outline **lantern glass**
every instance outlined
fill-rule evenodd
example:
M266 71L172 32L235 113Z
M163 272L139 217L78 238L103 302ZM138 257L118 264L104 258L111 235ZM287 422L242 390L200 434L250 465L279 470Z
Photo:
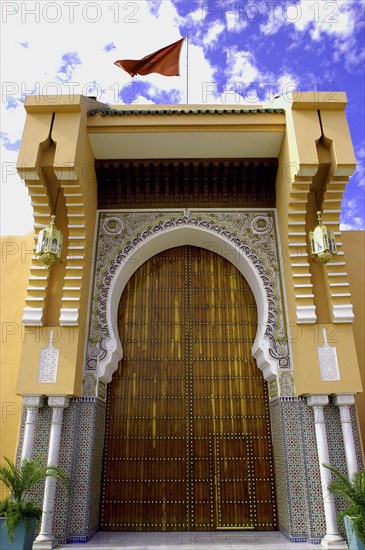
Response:
M57 228L55 225L55 216L51 216L51 221L49 225L40 231L38 238L37 246L36 250L36 254L47 267L52 264L58 259L60 259L62 251L63 237L62 233Z
M327 263L333 256L337 254L337 250L336 245L335 238L334 234L323 225L321 219L321 212L317 212L318 218L318 224L313 231L309 232L310 241L311 247L312 258L317 261L321 263Z

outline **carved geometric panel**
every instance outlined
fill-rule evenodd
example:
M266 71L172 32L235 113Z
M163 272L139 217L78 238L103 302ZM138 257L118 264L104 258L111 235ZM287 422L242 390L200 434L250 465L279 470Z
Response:
M157 211L145 210L140 212L132 211L111 211L99 213L96 262L85 368L84 396L95 397L95 390L86 383L86 377L97 370L94 349L98 344L100 363L104 365L112 356L116 341L113 335L113 329L109 322L109 302L114 283L123 267L129 262L134 261L133 254L148 241L174 229L184 231L189 228L197 229L206 235L207 248L219 253L219 245L224 252L226 244L235 248L227 257L235 263L240 262L242 258L251 265L264 290L268 311L266 320L260 325L258 335L260 339L264 337L268 345L267 353L274 369L285 372L292 372L286 326L285 311L282 295L274 213L272 211L241 209L222 212L222 210L184 209ZM292 383L285 386L285 395L293 395L294 387ZM217 244L217 239L221 240L221 245ZM210 235L213 240L210 247Z
M324 345L319 347L318 348L318 354L320 369L320 375L322 381L331 381L340 380L339 369L337 357L336 348L328 345L327 338L326 329L324 328L321 330L323 331Z
M40 351L39 363L38 376L38 382L56 383L58 361L59 355L59 349L53 347L53 331L51 331L49 344L47 348L42 348Z

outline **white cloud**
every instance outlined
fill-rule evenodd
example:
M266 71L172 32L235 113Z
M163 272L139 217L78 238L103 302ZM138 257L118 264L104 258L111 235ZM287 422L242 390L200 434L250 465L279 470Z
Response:
M228 11L225 13L225 17L226 27L228 31L236 32L236 33L240 32L247 27L249 23L248 22L244 17L240 16L240 12Z
M181 77L164 78L156 74L134 79L113 64L116 59L140 58L180 38L180 28L189 28L189 104L255 104L246 94L247 90L261 90L261 95L255 103L260 103L274 90L266 85L274 80L279 93L289 89L292 82L298 82L298 78L293 74L292 67L281 67L281 76L265 75L253 55L247 51L240 51L239 45L228 48L225 74L217 74L205 52L225 38L224 32L236 33L251 23L245 11L236 14L224 9L213 12L212 3L191 1L191 11L184 18L180 17L173 3L169 0L149 2L112 1L92 2L80 0L72 4L61 1L49 2L19 2L19 13L7 14L2 25L2 128L5 146L1 150L3 163L8 162L10 167L16 160L16 152L9 150L20 140L25 120L25 111L21 101L26 94L58 94L79 93L96 96L102 102L113 104L123 103L118 96L121 90L126 101L132 100L135 106L166 97L180 98L182 103L186 103L186 41L181 52ZM295 38L308 28L314 41L325 34L333 39L334 55L345 60L345 67L359 62L361 56L354 35L356 16L356 2L341 0L337 2L301 0L298 5L302 11L300 20L296 21L294 11L284 11L284 4L265 2L259 3L261 28L264 34L275 34L282 26L289 26ZM7 232L5 225L15 222L14 210L9 209L9 204L16 205L19 213L17 222L32 219L26 190L16 174L12 174L12 184L3 184L3 231ZM323 16L332 16L328 5L340 5L339 21L325 22ZM227 84L224 90L218 88L216 82L222 75ZM272 13L265 16L262 6L274 6ZM30 13L31 7L37 6L38 13ZM209 5L210 13L204 13L204 7ZM357 17L357 30L361 24L361 18ZM315 9L319 9L317 21L312 21L316 17ZM11 52L11 56L5 56L5 51ZM246 4L236 3L244 9ZM16 192L15 200L11 189ZM31 225L24 232L31 230Z
M260 79L260 73L255 63L252 53L248 51L238 51L237 45L227 51L227 66L225 72L228 79L228 85L232 86L236 83L250 84Z
M363 192L354 197L347 199L346 196L348 194L346 189L344 200L343 198L341 213L341 219L340 230L365 230L365 223L364 200L364 194Z
M169 25L175 29L179 24L179 17L175 7L170 1L161 1L159 9L157 16L156 25Z
M29 94L59 94L80 93L87 95L96 95L100 101L114 104L121 103L118 95L121 90L134 94L135 103L151 103L139 91L139 86L124 72L114 65L115 59L132 57L139 58L177 40L180 36L177 23L176 11L170 2L163 2L157 18L148 10L148 2L106 1L96 3L82 0L73 4L65 2L20 2L17 13L10 10L3 16L1 37L2 45L2 123L3 141L1 151L3 178L1 190L2 200L2 234L23 234L31 230L33 223L32 211L27 191L16 172L17 151L8 150L20 140L25 122L24 97ZM183 77L163 78L159 75L151 75L143 81L157 84L159 89L168 92L177 88L185 99L185 85ZM111 41L111 37L116 49L105 48ZM5 56L4 51L11 52L11 56Z
M275 35L284 27L292 27L300 35L307 30L312 40L319 44L324 35L332 39L334 61L344 58L347 70L356 65L362 66L365 55L363 50L358 48L355 34L363 32L364 26L364 9L365 5L362 0L318 0L314 2L310 0L300 0L299 2L263 4L266 21L260 25L260 32L265 35ZM296 42L296 35L292 38Z
M365 148L363 144L355 148L355 153L357 164L356 169L352 177L356 182L358 187L365 189Z
M73 4L65 2L21 2L17 13L9 11L3 21L1 37L2 47L2 120L3 144L1 150L3 166L12 167L13 172L2 185L2 234L26 233L32 229L33 220L28 196L24 185L13 169L16 163L17 153L8 149L20 140L25 123L24 96L31 94L56 95L78 93L85 95L95 95L100 101L114 105L123 103L118 96L122 92L125 100L136 105L153 103L151 96L180 98L182 103L186 103L186 41L183 46L181 54L181 77L166 78L156 74L134 79L113 64L116 59L140 58L179 39L181 21L172 1L154 2L152 13L149 9L149 2L110 1L94 2L80 0ZM214 81L213 69L204 54L202 39L208 34L206 44L218 39L224 28L223 24L212 28L204 24L204 35L189 44L189 103L219 102L214 98L206 94L206 85ZM202 9L197 9L189 14L190 21L198 26L202 24ZM5 50L11 53L11 57L4 55Z
M5 109L2 110L1 118L1 122L2 132L6 134L10 142L15 142L21 138L23 130L25 118L25 112L24 108L23 103L19 101L17 108Z
M262 101L266 108L272 108L275 96L277 98L275 101L275 106L285 107L290 93L300 90L300 80L298 76L285 70L281 75L277 75L267 76L262 79L261 87L262 91Z
M303 24L306 26L312 23L313 27L310 32L313 40L320 40L322 34L337 35L343 37L349 37L354 33L357 19L356 12L356 2L349 0L338 0L331 2L325 0L321 0L313 4L307 0L301 0L300 5L302 12L302 19L296 23L297 28L301 30Z
M208 31L204 37L202 41L203 45L208 48L212 48L213 47L218 43L219 37L225 29L225 26L220 22L215 22L214 25L209 28Z
M267 4L266 9L267 21L261 25L261 31L265 34L274 34L278 32L283 25L293 25L298 31L302 32L309 28L312 39L318 41L322 34L338 35L344 37L348 37L352 35L355 29L356 23L359 23L357 14L362 4L356 0L317 0L315 3L310 0L301 0L298 2L292 2Z
M33 218L29 195L24 183L17 174L16 170L17 152L7 150L5 159L3 154L1 166L2 170L1 195L1 234L6 235L22 235L28 233L33 227Z
M155 105L155 102L152 100L145 97L141 95L138 95L136 98L136 104L143 104L141 105L151 104Z
M354 217L350 222L346 223L344 222L340 224L340 229L341 231L354 230L358 231L365 230L365 228L364 219L359 217Z
M116 103L115 90L131 82L130 76L114 65L114 60L122 58L139 58L179 39L176 10L170 2L162 2L157 17L150 13L147 2L134 3L125 1L117 2L105 1L94 4L83 0L75 4L74 11L70 13L69 3L59 2L60 10L60 19L55 25L47 21L53 13L49 11L42 12L43 3L37 3L40 7L39 22L35 22L33 17L19 13L15 16L7 18L7 22L3 26L3 41L7 46L7 50L12 52L11 63L6 59L3 60L3 80L7 94L19 97L27 93L87 93L90 83L95 83L98 90L98 100ZM178 83L173 79L164 79L164 89L168 90L176 87ZM108 51L104 48L110 42L112 36L115 48ZM80 63L75 62L71 55L72 51L77 53ZM25 41L30 45L26 49L19 44ZM145 80L152 81L156 75L152 75ZM99 6L99 11L92 10L92 6ZM93 18L98 20L92 23Z
M345 40L337 36L334 40L334 48L333 60L336 62L341 61L343 58L345 62L345 67L349 72L353 72L357 65L363 75L363 69L365 58L365 48L358 48L358 43L355 36L351 36L346 38Z
M269 11L266 23L262 23L260 26L260 32L265 35L272 35L277 33L285 23L281 6L273 5L271 10Z
M203 18L203 10L201 6L194 11L192 12L188 15L189 18L196 22L201 22Z

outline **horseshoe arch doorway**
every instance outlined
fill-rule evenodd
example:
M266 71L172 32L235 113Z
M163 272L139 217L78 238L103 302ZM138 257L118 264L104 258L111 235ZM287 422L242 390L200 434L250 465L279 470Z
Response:
M249 285L235 266L219 255L199 247L179 246L153 256L134 273L124 290L120 302L118 319L124 356L108 388L100 526L101 530L136 531L277 530L274 476L267 385L252 356L252 347L257 328L257 316L255 300Z

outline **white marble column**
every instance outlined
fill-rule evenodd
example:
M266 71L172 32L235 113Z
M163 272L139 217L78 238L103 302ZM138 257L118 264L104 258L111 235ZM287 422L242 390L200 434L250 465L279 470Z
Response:
M44 396L23 396L23 406L26 410L26 415L24 435L22 447L21 462L25 459L31 460L32 456L35 428L38 415L38 411L40 407L43 407L44 403Z
M43 509L41 526L39 534L34 543L33 548L45 550L54 548L57 544L57 540L55 540L52 532L53 518L55 499L56 487L57 483L55 479L49 476L46 479L43 504ZM50 436L48 458L47 464L51 466L58 466L58 462L62 427L63 413L64 409L69 405L69 398L64 396L52 396L48 398L48 405L53 408Z
M336 394L333 399L334 404L339 407L341 424L343 437L347 469L349 479L351 480L354 473L358 471L357 461L351 419L350 408L355 402L354 394Z
M322 464L330 464L326 429L324 415L324 406L328 405L329 401L328 395L311 395L307 397L307 402L309 406L313 407L315 426L316 438L319 461L321 480L323 498L326 526L326 534L320 543L323 548L338 549L348 548L347 544L340 535L338 530L336 512L334 498L328 491L327 487L331 480L332 476L331 472Z

